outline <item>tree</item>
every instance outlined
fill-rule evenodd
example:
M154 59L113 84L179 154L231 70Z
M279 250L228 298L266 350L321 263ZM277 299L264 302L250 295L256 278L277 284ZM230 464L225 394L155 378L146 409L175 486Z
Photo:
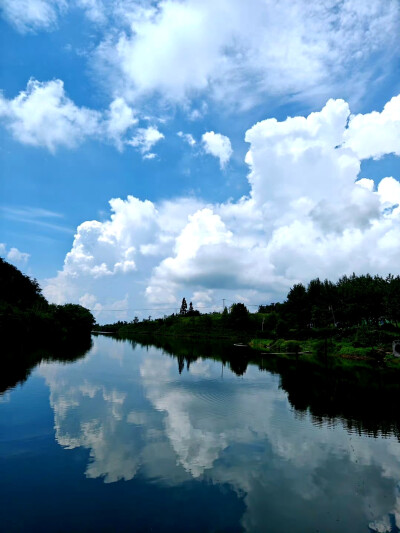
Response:
M70 334L80 335L78 334L89 334L95 324L95 320L91 312L83 306L76 304L65 304L54 306L54 316L64 330L65 330Z
M186 315L187 311L187 303L185 298L183 298L182 301L180 310L180 314L182 315Z
M288 314L288 318L290 323L301 329L305 328L307 324L309 324L311 320L310 312L308 304L307 291L305 287L301 284L295 284L290 290L287 296L286 307Z
M200 312L199 311L194 309L193 306L192 302L190 302L189 305L189 309L186 314L186 316L191 317L195 317L200 316Z
M249 318L249 311L243 303L233 303L230 309L229 320L230 326L239 329L244 329L248 326Z
M0 304L2 307L8 305L17 307L21 309L48 308L47 302L41 293L41 289L36 279L32 279L20 272L17 268L1 258L0 259Z

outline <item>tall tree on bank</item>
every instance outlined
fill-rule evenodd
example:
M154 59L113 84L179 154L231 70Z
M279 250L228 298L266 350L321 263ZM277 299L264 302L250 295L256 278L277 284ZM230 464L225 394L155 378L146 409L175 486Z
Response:
M180 310L180 314L182 315L186 315L187 313L187 303L185 298L183 298L182 301Z

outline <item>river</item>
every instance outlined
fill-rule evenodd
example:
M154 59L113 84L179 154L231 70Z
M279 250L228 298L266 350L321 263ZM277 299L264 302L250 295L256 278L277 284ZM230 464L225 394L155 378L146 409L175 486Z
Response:
M398 532L400 527L400 446L398 426L398 390L390 390L386 398L382 382L378 393L366 386L359 390L342 377L338 380L310 375L308 371L291 364L284 368L238 361L237 353L227 359L227 349L196 346L177 349L116 340L106 336L95 336L91 348L84 357L71 362L42 361L24 382L11 387L0 396L0 530L6 532L198 532L339 533Z

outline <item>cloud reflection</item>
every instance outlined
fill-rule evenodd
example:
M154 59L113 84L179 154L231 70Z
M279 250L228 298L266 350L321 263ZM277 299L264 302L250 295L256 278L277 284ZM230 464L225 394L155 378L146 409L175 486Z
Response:
M314 424L311 415L296 416L279 384L279 378L249 365L244 378L239 378L225 368L222 379L220 363L205 360L192 363L189 372L178 373L178 362L155 348L133 350L128 343L118 343L108 338L96 338L95 343L96 355L73 365L43 364L40 369L50 389L50 400L54 413L56 437L59 444L68 449L82 447L89 450L90 460L85 472L88 478L103 478L106 483L132 479L140 473L143 478L174 486L192 479L220 485L227 484L240 496L244 496L247 508L242 520L243 527L249 531L265 531L265 518L268 513L272 532L284 515L289 515L287 530L304 531L306 521L312 529L316 520L329 531L333 520L341 520L355 531L363 531L369 522L381 529L391 508L398 509L398 500L390 503L387 494L400 478L400 448L396 437L375 439L349 432L340 425ZM337 510L338 515L332 516L332 504ZM119 359L115 358L114 349L119 351Z

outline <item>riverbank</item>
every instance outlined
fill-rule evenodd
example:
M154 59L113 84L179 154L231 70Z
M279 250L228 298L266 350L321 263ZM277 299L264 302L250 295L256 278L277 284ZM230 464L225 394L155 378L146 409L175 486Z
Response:
M190 351L195 342L205 345L212 342L218 342L225 346L226 358L257 360L266 358L273 359L301 360L310 364L331 368L336 367L347 368L365 367L369 368L384 367L400 370L400 359L393 356L391 339L396 337L395 333L388 334L388 340L384 343L377 342L371 345L361 346L357 342L353 342L342 332L331 333L331 337L319 338L306 338L300 341L292 339L276 339L255 337L253 332L225 330L221 328L211 328L207 330L197 330L193 327L184 329L182 326L174 331L165 327L161 329L151 330L140 323L140 327L128 325L112 333L119 338L161 346L188 346ZM382 340L382 335L377 333L377 340ZM318 331L312 333L318 336Z
M307 362L322 365L347 367L356 366L370 367L383 366L400 370L400 358L394 357L390 341L385 344L377 344L370 346L357 346L347 340L336 339L333 337L324 339L306 339L301 341L278 339L252 339L249 343L252 349L261 355L292 359L300 359Z

